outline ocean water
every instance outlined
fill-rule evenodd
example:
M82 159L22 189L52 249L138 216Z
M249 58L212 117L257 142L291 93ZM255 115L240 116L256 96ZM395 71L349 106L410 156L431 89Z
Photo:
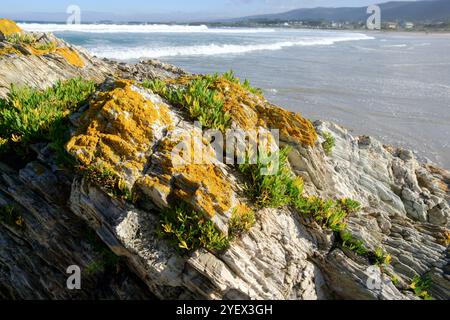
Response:
M241 77L250 79L252 84L263 89L267 98L274 103L293 111L299 112L312 120L319 119L334 121L348 128L356 135L362 134L376 137L385 143L411 149L423 160L428 160L450 170L450 34L432 34L326 31L317 30L209 28L205 26L134 25L88 25L70 26L53 24L20 24L24 29L32 31L50 31L72 43L86 48L97 56L132 62L147 58L155 58L177 65L195 73L223 72L232 69Z

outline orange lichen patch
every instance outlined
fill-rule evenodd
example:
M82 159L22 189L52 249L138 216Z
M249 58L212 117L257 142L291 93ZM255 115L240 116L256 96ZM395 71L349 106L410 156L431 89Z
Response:
M219 98L224 99L224 112L229 112L234 120L240 128L248 130L253 130L257 129L259 116L255 106L259 103L261 103L260 98L247 92L240 84L234 83L222 78L218 78L220 79L214 83L215 88L218 92Z
M170 162L163 164L167 170L171 171L173 167L182 166L189 164L214 164L218 162L216 152L207 139L202 136L202 131L193 129L195 130L184 132L174 138L163 139L163 140L159 142L158 151L164 154L170 154L170 160L168 157L166 162Z
M28 51L30 55L40 56L51 53L55 51L55 47L51 48L43 49L39 49L35 48L32 44L22 44L22 47ZM12 46L8 45L0 49L0 55L5 54L18 54L22 55L25 54Z
M26 45L27 49L34 55L39 56L51 53L55 53L63 58L70 64L77 67L81 68L85 66L85 62L73 49L66 47L57 47L55 43L51 43L44 49L40 49L33 45Z
M143 190L149 190L148 194L160 193L162 189L161 184L165 185L170 189L166 197L170 195L176 198L192 205L195 209L204 213L211 218L217 214L222 215L228 213L233 206L235 201L235 196L231 181L226 175L223 168L217 163L213 164L214 160L208 158L216 155L214 153L210 153L207 149L203 151L204 157L203 162L198 164L193 162L194 158L192 157L195 147L188 141L185 149L182 150L186 153L180 156L179 151L174 152L175 148L184 140L177 136L167 136L159 143L157 152L153 157L153 165L158 168L158 175L140 182ZM199 145L206 142L199 138Z
M167 83L169 84L182 85L184 86L188 84L192 81L202 76L196 75L182 75L177 78L171 78L166 80Z
M254 129L259 126L269 129L276 129L280 130L280 135L297 141L308 146L313 146L317 139L317 134L311 122L303 117L298 113L293 113L270 104L257 95L251 93L244 89L240 84L231 82L222 78L215 82L215 86L221 97L225 102L223 111L231 113L233 119L241 128L249 130Z
M239 204L234 210L233 215L238 217L243 216L247 214L253 210L247 205L245 204Z
M55 53L61 56L68 62L72 65L76 66L81 68L85 66L85 63L83 59L79 56L77 52L76 52L70 48L57 48Z
M1 48L0 51L0 57L1 55L12 54L20 54L20 52L16 49L12 47L8 46Z
M168 208L169 206L168 199L171 194L170 182L172 177L168 175L161 175L157 177L153 177L146 175L137 181L134 188L139 190L151 198L156 205L161 208Z
M52 43L44 47L43 45L42 48L42 49L35 43L31 44L29 44L25 45L26 49L27 49L34 55L39 56L51 53L55 51L56 49L56 43Z
M177 167L175 170L177 178L174 192L179 198L189 203L195 201L197 206L212 218L217 213L223 214L230 210L232 205L233 191L230 183L220 168L214 165L187 165L183 167Z
M154 134L153 127L167 127L172 125L172 119L167 105L156 105L146 98L139 92L133 89L133 83L129 81L118 81L112 90L100 93L90 104L90 108L82 118L80 129L68 143L66 147L68 151L76 157L81 164L88 166L93 164L100 163L110 168L119 176L127 175L127 182L132 184L135 177L142 173L153 145Z
M439 189L448 194L450 194L450 172L444 169L438 168L432 165L427 164L426 167L432 175L436 178L435 182Z
M298 113L293 113L270 104L266 100L260 96L250 92L239 83L232 82L222 77L218 77L213 84L211 89L216 90L218 98L224 101L223 111L230 114L233 120L241 129L248 130L255 130L260 126L269 129L279 129L281 136L299 142L306 146L313 146L317 140L317 134L311 122L303 117ZM202 76L195 75L193 76L182 76L176 79L168 81L168 83L183 86L194 80Z
M158 151L164 154L166 153L170 153L175 150L176 147L181 143L187 139L190 139L189 133L184 136L180 136L175 139L166 138L161 140L158 145Z
M8 19L0 18L0 32L4 34L6 36L12 35L13 34L22 32L22 29L13 21Z
M142 185L145 185L150 188L152 189L156 189L162 193L169 195L171 193L171 189L167 183L172 179L169 175L164 175L157 177L151 177L147 175L138 182Z
M259 120L259 124L270 129L274 128L280 130L280 136L289 137L307 146L313 146L317 140L317 134L313 125L309 120L304 118L298 113L290 112L281 108L273 106L269 107L261 107L257 106L258 113L260 117Z
M438 239L438 243L444 246L448 247L450 244L450 230L446 228L438 235L437 241Z
M57 42L45 43L31 42L33 43L18 43L22 48L26 49L26 54L30 54L36 56L42 56L48 54L55 54L61 57L70 64L77 67L81 68L85 66L84 60L80 57L78 53L72 49L68 47L57 47ZM0 51L0 55L13 53L16 54L24 54L12 46L4 46Z

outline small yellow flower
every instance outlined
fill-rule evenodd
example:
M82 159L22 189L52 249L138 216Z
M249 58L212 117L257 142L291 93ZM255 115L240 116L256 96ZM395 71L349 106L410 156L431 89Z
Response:
M392 260L392 259L391 255L387 255L385 259L385 264L390 264Z
M23 218L22 217L18 217L15 222L17 226L19 226L21 228L23 227L25 222Z
M179 245L180 248L183 249L189 250L189 248L186 242L185 241L181 241Z
M14 134L11 136L11 140L16 143L19 143L22 139L22 137Z
M15 99L12 101L12 103L14 107L15 108L19 110L23 109L22 108L22 105L19 100Z
M121 191L125 191L127 187L126 181L122 179L119 179L118 186L119 190Z
M0 149L5 146L7 145L8 141L8 139L3 139L5 138L0 137Z
M173 233L172 225L170 224L166 224L164 225L163 226L164 232L167 233Z

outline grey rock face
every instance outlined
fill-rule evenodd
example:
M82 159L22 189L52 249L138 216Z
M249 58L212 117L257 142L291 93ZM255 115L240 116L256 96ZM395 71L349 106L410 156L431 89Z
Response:
M251 232L235 242L229 250L220 256L215 256L204 250L200 250L187 257L183 257L156 236L154 231L159 219L157 213L145 212L106 199L104 194L95 187L90 186L83 181L78 181L73 184L71 200L71 210L90 222L100 236L116 254L128 257L128 261L156 295L160 298L180 299L188 297L210 299L242 298L261 299L315 299L325 297L324 285L321 273L315 265L306 259L313 251L315 239L306 231L306 227L289 211L281 210L264 210L259 213L258 222Z
M163 63L157 60L144 60L139 63L135 64L131 64L121 63L106 59L102 60L117 70L117 74L120 78L140 81L158 79L165 79L186 74L185 71L175 66Z
M336 147L331 158L326 159L323 168L329 167L328 175L332 175L334 183L333 192L359 200L367 205L385 210L391 215L407 216L415 221L428 222L442 226L448 226L450 221L449 208L449 193L441 179L432 174L430 168L420 164L411 152L384 146L378 141L367 137L351 137L346 130L336 125L329 123L317 122L318 132L331 132L336 139ZM319 191L316 186L312 186Z
M428 273L435 277L431 291L436 298L447 299L449 295L449 273L448 244L441 240L447 237L450 218L448 211L450 195L447 182L442 178L449 175L447 171L419 164L411 152L383 146L379 141L365 137L354 138L350 136L345 129L330 123L317 122L318 132L330 132L336 139L336 147L332 155L321 165L328 170L335 183L331 192L354 198L364 204L364 210L349 219L349 229L374 248L379 247L391 254L393 271L406 283L416 274L422 275ZM322 190L313 185L312 188L315 192L323 194Z
M64 173L52 171L46 162L34 161L18 172L0 163L0 206L14 206L14 210L24 219L26 227L23 231L4 223L0 223L0 299L154 299L154 296L137 276L122 261L117 265L117 269L93 270L92 267L103 262L103 250L110 250L105 246L101 245L101 241L96 239L95 235L84 222L68 209L67 202L70 191L70 177L65 177ZM68 276L66 269L72 265L78 265L82 270L82 290L68 291L66 284Z

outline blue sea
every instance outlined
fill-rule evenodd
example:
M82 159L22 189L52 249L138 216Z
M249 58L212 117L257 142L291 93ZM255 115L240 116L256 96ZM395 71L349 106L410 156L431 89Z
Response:
M223 72L232 69L241 77L250 79L253 85L262 88L269 100L290 110L298 112L311 119L331 120L348 128L356 135L362 134L374 136L386 143L411 149L423 160L428 160L450 170L450 35L446 34L362 32L307 30L284 28L213 28L205 26L163 25L100 25L20 24L25 30L51 32L73 44L83 46L96 56L130 62L136 62L143 59L154 58L177 65L195 73Z

